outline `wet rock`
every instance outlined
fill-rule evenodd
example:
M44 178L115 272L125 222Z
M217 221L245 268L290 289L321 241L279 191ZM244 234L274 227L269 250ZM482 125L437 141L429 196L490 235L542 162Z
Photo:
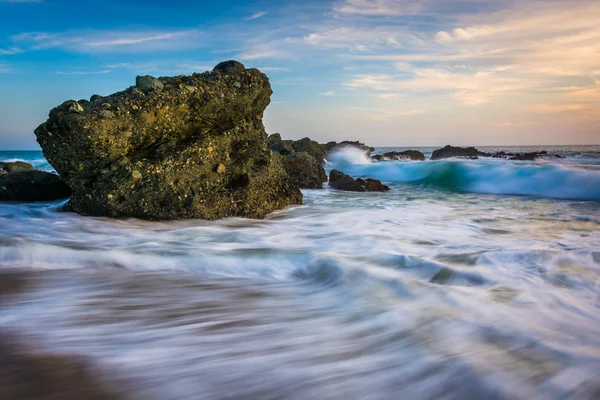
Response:
M0 169L2 169L8 173L31 170L34 169L32 165L28 163L20 161L17 161L13 162L0 162Z
M113 387L113 379L104 381L97 372L93 370L87 361L73 354L46 353L29 344L15 338L10 332L0 331L0 398L10 400L110 400L125 399L124 395L116 393Z
M43 171L32 170L30 171L21 171L0 175L0 201L48 201L67 198L71 195L71 189L59 176Z
M387 185L383 185L380 181L369 178L365 180L361 179L355 179L338 170L333 169L330 173L329 180L329 185L334 188L339 190L359 192L374 191L381 191L379 192L389 191L390 189Z
M415 150L405 150L407 151L396 152L398 151L387 152L382 155L384 159L393 160L406 160L425 161L425 157L423 153L419 151Z
M289 155L283 159L284 167L295 184L297 184L300 188L311 189L322 189L323 182L327 182L327 176L323 167L315 158L304 152Z
M233 216L259 218L288 205L301 203L301 192L289 178L278 155L274 155L267 147L262 117L272 92L267 76L255 69L245 69L241 63L230 61L218 65L213 71L187 76L153 78L141 77L136 80L136 86L103 98L104 103L92 102L83 113L68 113L69 101L52 110L47 121L36 129L35 133L47 159L74 191L66 209L82 214L115 217L136 217L146 219L171 219L192 218L215 219ZM110 109L113 115L110 119L99 115L101 109ZM241 88L234 88L232 82L241 82Z
M376 149L358 141L343 141L338 143L334 141L333 142L329 142L323 146L325 147L326 153L331 153L341 149L350 147L358 149L364 152L368 156Z
M476 148L472 147L463 148L459 147L455 147L448 145L443 148L435 150L432 154L431 160L437 160L449 158L454 157L473 158L477 158L481 153Z
M385 161L387 159L382 155L374 155L370 157L372 161L381 162L381 161Z

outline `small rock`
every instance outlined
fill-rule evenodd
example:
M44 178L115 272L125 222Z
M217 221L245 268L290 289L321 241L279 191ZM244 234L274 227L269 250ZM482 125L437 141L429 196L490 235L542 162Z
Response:
M242 86L240 82L237 81L233 83L233 86L239 89Z
M58 175L35 170L23 171L0 175L0 201L47 201L66 198L71 195L71 190L67 185Z
M0 168L1 168L7 173L11 173L20 171L24 171L33 170L33 166L31 164L24 162L20 161L17 161L13 162L8 162L0 163Z
M69 112L76 113L80 113L84 112L84 110L82 106L77 102L73 102L70 107L69 110Z
M142 176L141 172L137 170L133 170L131 174L131 175L134 180L138 180L142 178Z
M136 76L136 87L141 90L146 92L151 91L162 91L164 88L164 84L160 79L147 75L145 76Z
M383 185L380 181L369 178L365 180L361 179L355 179L338 170L333 169L330 173L329 180L329 185L334 188L339 190L359 192L374 191L381 191L379 192L389 191L390 189L387 185Z
M225 165L220 163L217 168L216 172L219 174L224 174L226 171L226 167Z
M96 102L102 100L103 96L96 94L95 94L90 97L90 102Z
M107 119L112 118L114 117L114 113L112 111L108 110L101 110L100 112L100 116L103 118Z

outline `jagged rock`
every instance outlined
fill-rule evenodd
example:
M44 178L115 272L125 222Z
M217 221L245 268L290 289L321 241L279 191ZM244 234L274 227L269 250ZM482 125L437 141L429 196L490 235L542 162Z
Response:
M329 142L323 146L325 147L326 153L330 153L343 148L350 147L356 148L363 151L368 156L375 150L374 148L366 145L358 141L343 141L339 143L332 141L334 142Z
M324 146L313 140L307 137L299 140L293 141L292 147L295 152L305 152L314 157L317 162L322 163L325 158L327 151Z
M283 159L284 166L290 177L300 188L313 189L322 189L322 184L327 181L327 176L322 165L315 160L315 158L304 152L289 155Z
M294 153L294 150L292 145L293 141L291 140L282 140L282 139L279 133L274 133L267 138L267 145L272 151L285 156Z
M79 113L69 113L74 101L66 102L51 111L48 120L37 128L35 133L47 159L74 191L66 208L85 215L155 219L201 218L214 219L232 216L261 218L273 211L288 205L301 203L302 194L289 178L278 155L274 155L266 146L266 135L262 121L263 112L270 102L271 88L267 76L255 69L247 69L240 63L229 61L216 66L213 71L185 76L137 79L137 86L80 106L85 110ZM112 111L111 118L102 117L102 110Z
M369 178L365 180L361 179L355 179L338 170L335 169L330 172L329 179L329 185L334 188L339 190L359 192L374 191L389 191L390 189L387 185L383 185L380 181Z
M33 166L30 164L25 162L19 161L16 161L12 162L0 162L0 169L1 169L9 173L21 171L33 170Z
M370 157L372 161L376 161L379 162L384 161L386 160L384 156L382 155L374 155Z
M425 161L425 156L422 152L415 150L405 150L407 151L396 152L398 151L387 152L382 155L384 159L395 160L406 160Z
M475 158L483 154L473 147L464 148L447 145L444 148L435 150L432 154L431 160L436 160L454 157L460 157Z
M30 171L21 171L0 175L0 201L47 201L68 198L71 194L71 189L59 176L43 171L32 170Z

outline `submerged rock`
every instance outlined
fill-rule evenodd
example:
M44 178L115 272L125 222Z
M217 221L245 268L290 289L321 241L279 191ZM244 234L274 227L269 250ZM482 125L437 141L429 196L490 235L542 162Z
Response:
M15 161L13 162L0 162L0 168L8 173L16 172L21 171L33 170L33 166L30 164L25 162L19 161Z
M383 192L391 190L387 185L382 184L379 180L369 178L365 180L361 179L362 178L355 179L338 170L333 169L330 173L329 180L329 185L334 188L339 190L359 192L374 191Z
M475 148L473 147L464 148L447 145L444 148L435 150L432 154L431 160L436 160L454 157L459 157L476 158L480 155L484 155Z
M302 195L298 188L289 178L279 157L267 148L266 135L262 121L263 112L270 102L271 88L267 76L255 69L247 69L240 63L229 61L216 66L213 71L187 76L153 78L138 77L135 87L79 105L83 112L71 112L75 101L68 101L52 110L47 121L38 127L35 133L47 159L74 191L67 208L84 215L154 219L171 219L192 218L215 219L233 216L259 218L288 205L301 203ZM112 112L109 118L104 110Z
M0 175L0 201L48 201L67 198L71 195L71 189L59 176L43 171L32 170L30 171L21 171Z
M283 159L284 167L295 184L297 184L300 188L313 189L322 189L323 183L327 181L327 176L322 165L315 160L315 158L304 152L289 155Z

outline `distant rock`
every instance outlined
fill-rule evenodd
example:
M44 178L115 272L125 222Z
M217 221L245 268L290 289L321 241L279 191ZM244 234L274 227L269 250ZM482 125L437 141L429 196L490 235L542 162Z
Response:
M407 151L396 152L398 151L387 152L382 155L383 159L394 160L400 160L398 161L406 160L425 161L425 156L422 152L415 150L405 150Z
M71 189L59 176L43 171L32 170L28 171L20 171L0 175L0 201L48 201L67 198L71 195Z
M30 164L25 162L19 161L15 161L13 162L0 162L0 168L8 173L16 172L21 171L33 170L33 166Z
M247 69L238 62L228 61L218 65L210 72L185 76L155 78L146 76L136 78L136 86L108 96L95 98L91 101L68 101L52 110L47 121L36 129L35 133L46 158L73 190L73 194L66 208L84 215L119 217L134 217L153 220L192 218L215 219L233 216L259 218L285 206L301 203L302 194L283 168L281 158L268 149L262 118L265 108L269 105L272 92L267 76L255 69Z
M301 188L310 189L322 189L323 183L327 181L327 176L322 165L315 160L315 158L304 152L291 154L283 159L284 168L285 168L293 182Z
M474 159L483 154L473 147L464 148L447 145L444 148L436 150L432 153L431 160L437 160L455 157L473 158Z
M323 146L325 147L326 153L331 153L341 149L350 147L355 148L361 150L368 156L375 150L374 148L366 145L358 141L343 141L338 143L333 141L334 142L329 142Z
M374 191L384 192L391 190L388 186L383 184L378 180L371 179L369 178L365 180L361 179L355 179L338 170L335 169L330 172L329 181L329 185L334 188L339 190L359 192Z

